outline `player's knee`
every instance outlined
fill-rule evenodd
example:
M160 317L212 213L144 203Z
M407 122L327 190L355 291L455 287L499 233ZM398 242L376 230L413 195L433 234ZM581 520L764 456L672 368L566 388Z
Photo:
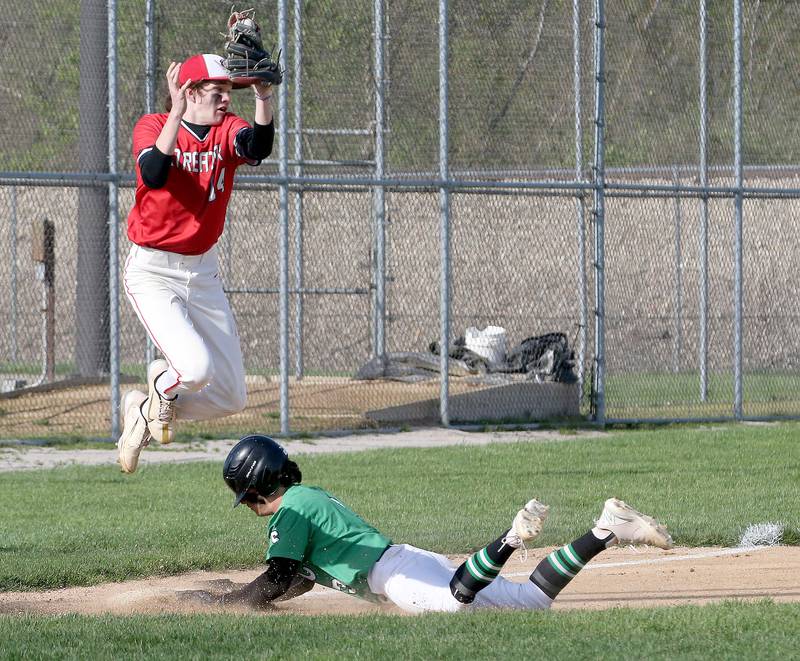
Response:
M241 411L245 408L247 401L246 390L243 384L240 388L236 387L215 388L216 402L218 409L218 415L223 416L231 415Z
M246 407L247 401L247 395L245 390L241 389L233 393L231 398L230 405L230 414L237 413L241 411Z
M212 375L211 362L207 355L200 355L193 358L192 364L179 369L181 384L188 390L194 392L199 391L208 384L211 380Z

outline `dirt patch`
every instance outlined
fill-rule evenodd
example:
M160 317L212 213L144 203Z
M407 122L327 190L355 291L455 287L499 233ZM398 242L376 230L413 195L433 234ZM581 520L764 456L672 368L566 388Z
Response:
M589 565L561 594L554 604L554 609L603 609L622 606L637 607L655 607L684 604L701 604L728 599L754 600L767 598L779 602L800 600L800 579L796 570L800 563L800 547L776 547L747 549L679 548L668 551L628 548L610 549ZM256 570L219 572L194 572L166 578L155 578L41 592L0 592L0 613L26 613L49 614L76 613L93 615L107 613L119 615L161 613L219 612L221 608L185 604L176 595L180 590L207 589L217 586L219 581L249 582L261 572ZM306 595L278 605L266 615L293 614L320 615L330 614L401 613L397 607L374 605L332 590L318 586ZM502 573L513 581L524 581L536 565L551 549L533 549L523 560L511 559ZM240 608L225 607L227 612L243 612ZM452 558L457 562L464 560L462 556Z
M383 425L367 418L368 412L438 398L440 387L437 379L419 383L406 383L394 381L361 381L343 377L306 377L301 381L291 380L288 389L291 428L293 432L318 432L356 429L373 430ZM61 435L68 437L107 438L111 432L110 403L111 393L109 384L65 385L55 384L47 390L17 391L0 396L0 439L43 438ZM197 421L180 420L177 430L200 438L209 433L219 436L245 429L258 429L265 433L278 433L280 429L280 383L277 378L248 375L246 379L248 396L246 408L241 412L213 420ZM453 378L450 383L450 394L455 395L486 390L489 386L466 383L463 379ZM131 389L147 390L145 384L126 383L121 389L121 396Z

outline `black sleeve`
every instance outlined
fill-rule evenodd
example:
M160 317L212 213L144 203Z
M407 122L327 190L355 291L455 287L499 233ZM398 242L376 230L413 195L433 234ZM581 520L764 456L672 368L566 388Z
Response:
M139 154L138 163L144 184L149 188L156 189L163 187L166 183L171 162L171 156L164 154L154 145L144 150Z
M253 581L242 588L225 594L223 603L232 603L247 604L253 607L263 607L269 604L286 593L300 566L300 561L286 558L275 557L267 560L267 569Z
M242 156L252 161L260 161L270 155L273 145L275 132L274 121L266 125L255 123L252 128L243 128L236 136L236 140L237 148Z

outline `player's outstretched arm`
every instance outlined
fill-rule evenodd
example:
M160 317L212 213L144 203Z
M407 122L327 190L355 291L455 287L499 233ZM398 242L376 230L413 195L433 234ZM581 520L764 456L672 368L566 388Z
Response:
M238 151L248 159L259 162L271 155L275 133L272 105L273 87L268 84L259 83L251 85L254 91L256 108L254 126L238 131L236 138Z
M300 566L298 561L285 558L271 558L267 563L267 569L252 582L238 589L218 594L202 590L184 591L178 593L179 598L185 601L209 605L244 605L260 609L268 609L274 601L282 601L296 597L313 588L314 582L297 573Z
M298 561L285 558L272 558L267 561L267 569L252 582L239 589L223 595L222 604L242 604L257 608L262 608L283 597L289 589L300 565Z
M262 125L269 125L273 120L273 108L272 104L273 98L273 88L271 84L256 83L252 85L255 97L255 123Z

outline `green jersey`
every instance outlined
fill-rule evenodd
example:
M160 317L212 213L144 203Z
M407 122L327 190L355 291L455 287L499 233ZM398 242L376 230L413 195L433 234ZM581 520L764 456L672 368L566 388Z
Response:
M367 575L372 567L392 542L333 496L320 488L293 484L284 494L279 508L269 521L269 546L265 558L281 557L300 561L303 566L301 572L318 583L371 600L377 599L367 586Z

